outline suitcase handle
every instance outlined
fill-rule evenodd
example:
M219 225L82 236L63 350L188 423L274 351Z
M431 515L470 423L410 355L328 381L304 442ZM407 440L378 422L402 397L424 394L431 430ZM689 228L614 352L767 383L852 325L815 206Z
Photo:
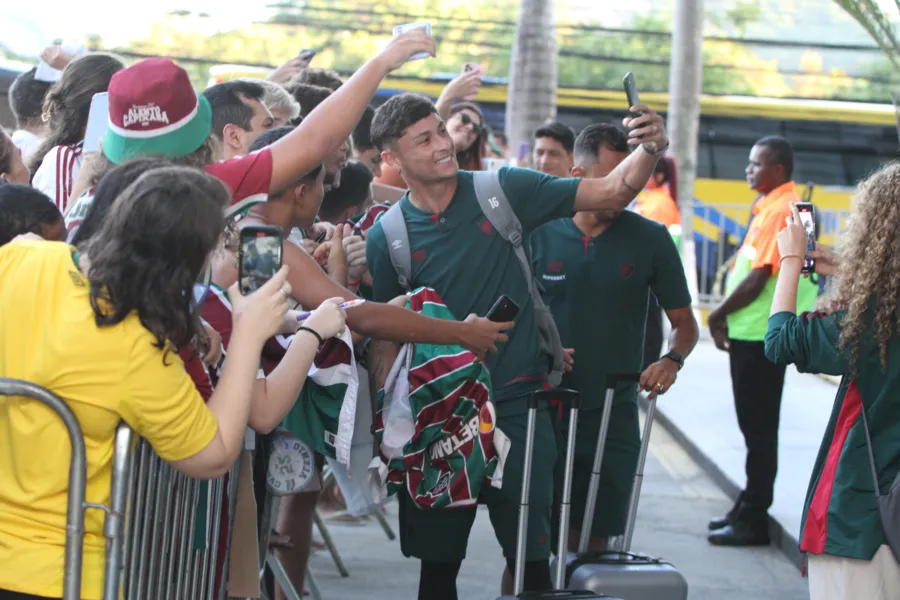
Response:
M608 389L615 388L619 382L629 382L640 383L641 373L637 372L633 372L631 373L616 373L607 375L606 382L606 388Z
M581 393L575 390L562 388L557 388L546 390L538 390L531 393L528 399L528 408L539 408L541 400L549 402L556 401L563 403L568 403L574 409L580 408L581 400Z

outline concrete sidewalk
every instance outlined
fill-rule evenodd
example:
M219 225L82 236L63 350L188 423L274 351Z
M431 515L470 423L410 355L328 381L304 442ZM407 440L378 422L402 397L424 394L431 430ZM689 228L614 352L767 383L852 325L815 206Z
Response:
M705 538L705 525L708 515L726 511L731 502L663 427L655 426L652 434L634 540L634 550L672 561L687 579L690 600L808 600L807 582L777 548L720 548L710 546ZM331 523L330 528L350 572L349 578L340 578L327 552L317 552L310 560L324 600L415 600L418 581L418 561L402 557L397 541L390 542L374 521L363 525ZM499 594L500 577L504 563L485 509L481 509L471 532L467 556L458 579L459 600L494 600ZM389 504L389 522L396 528L396 503Z
M745 482L745 447L735 414L728 355L716 349L712 342L701 341L687 361L674 387L662 397L657 408L659 422L730 497L735 498ZM779 468L775 488L774 504L771 509L773 540L799 567L802 558L797 547L802 511L811 472L832 407L837 388L834 383L814 375L798 373L794 367L788 367L781 410L779 437Z

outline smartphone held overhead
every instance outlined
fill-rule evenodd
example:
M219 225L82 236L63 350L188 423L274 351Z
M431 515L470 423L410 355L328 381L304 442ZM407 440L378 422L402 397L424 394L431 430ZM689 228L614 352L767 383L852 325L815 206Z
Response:
M272 226L249 226L242 229L240 233L239 260L239 287L242 295L248 295L259 289L281 269L283 257L283 234L280 228Z
M814 204L807 202L802 202L796 204L801 223L804 227L807 233L807 253L816 249L817 230ZM804 264L801 273L811 273L815 272L815 259L808 256L804 256Z
M632 72L627 72L623 79L623 86L625 91L629 109L640 104L640 100L634 75ZM630 113L634 116L639 116L644 113L638 111Z
M476 73L480 76L483 72L483 66L479 64L468 63L464 63L462 70L462 75L466 75L472 73ZM470 101L474 100L477 94L477 87L475 92L465 95L462 99L465 101ZM478 87L480 88L481 84L479 79Z
M393 30L393 37L396 37L408 31L419 28L425 29L427 35L431 36L431 27L430 22L424 21L396 26ZM428 58L431 56L426 52L421 52L410 56L409 61Z

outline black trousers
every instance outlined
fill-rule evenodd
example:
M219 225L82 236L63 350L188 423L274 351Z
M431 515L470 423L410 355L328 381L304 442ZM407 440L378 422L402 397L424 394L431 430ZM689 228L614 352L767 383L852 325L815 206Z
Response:
M742 498L742 506L738 514L743 514L749 519L764 518L773 500L774 484L777 472L779 419L786 366L773 364L764 356L764 342L730 340L730 367L737 419L747 447L746 467L746 485Z
M663 342L663 318L662 311L654 294L651 292L649 295L648 310L646 322L643 356L643 366L642 370L646 370L650 365L660 360Z

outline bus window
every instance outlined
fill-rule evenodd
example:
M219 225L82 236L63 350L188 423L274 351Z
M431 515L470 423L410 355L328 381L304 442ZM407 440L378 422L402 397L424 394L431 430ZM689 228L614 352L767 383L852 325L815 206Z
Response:
M841 186L849 184L841 154L837 152L807 150L807 149L795 147L794 168L793 179L798 182L812 181L819 185L830 185Z
M701 141L698 145L697 155L696 174L696 178L712 178L712 164L710 155L711 151L711 146L707 143Z
M844 153L843 158L849 181L847 181L847 185L855 185L880 167L883 163L883 158L874 154L850 153Z

